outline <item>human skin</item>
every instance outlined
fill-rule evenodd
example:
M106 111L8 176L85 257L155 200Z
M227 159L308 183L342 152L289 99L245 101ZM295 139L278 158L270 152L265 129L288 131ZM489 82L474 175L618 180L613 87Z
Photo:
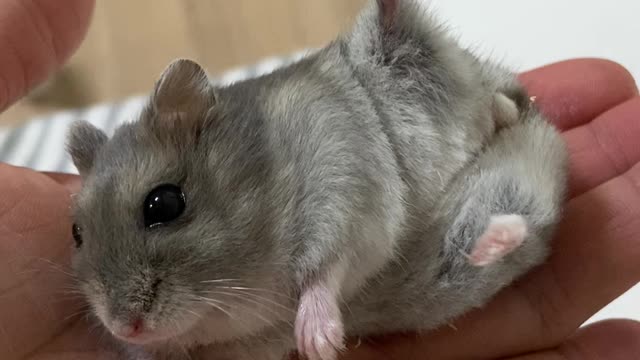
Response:
M505 358L524 360L561 359L640 359L640 324L627 320L613 320L578 329L581 323L640 280L640 147L640 98L635 84L628 72L618 65L604 60L580 59L551 65L522 74L521 79L551 121L561 129L571 154L570 200L549 261L504 290L488 305L453 322L453 326L420 335L398 335L362 342L343 355L345 359L428 359ZM7 359L110 359L114 357L103 346L109 338L82 316L87 309L81 298L69 290L73 285L69 264L72 248L70 216L71 196L81 185L74 175L40 172L0 164L0 344L0 353ZM58 0L0 0L0 109L4 109L65 62L85 35L94 3L87 0L66 0L64 9Z

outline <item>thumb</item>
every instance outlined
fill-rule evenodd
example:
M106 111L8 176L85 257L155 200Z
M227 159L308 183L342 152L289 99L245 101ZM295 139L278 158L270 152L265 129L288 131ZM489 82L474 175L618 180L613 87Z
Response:
M596 360L600 359L617 360L640 359L640 323L629 320L609 320L590 325L582 328L572 337L558 347L554 349L542 352L514 358L511 360L548 360L555 359L578 360Z
M32 88L63 64L77 48L87 31L95 0L34 0L30 1L18 0L0 0L0 112L24 95Z
M81 184L81 178L77 175L69 174L65 173L47 172L41 172L57 183L66 187L68 191L72 194L76 193L80 190Z

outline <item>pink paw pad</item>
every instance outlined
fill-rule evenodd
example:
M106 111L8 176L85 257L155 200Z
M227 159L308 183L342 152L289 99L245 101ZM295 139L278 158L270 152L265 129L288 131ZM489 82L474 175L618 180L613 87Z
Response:
M335 360L340 352L344 347L344 331L339 308L336 297L324 286L316 286L306 290L301 297L295 324L295 334L298 351L302 356L309 360Z
M491 217L490 222L486 230L476 242L475 246L470 255L469 260L472 265L481 267L493 264L520 246L523 242L527 234L527 226L524 218L519 215L501 215Z

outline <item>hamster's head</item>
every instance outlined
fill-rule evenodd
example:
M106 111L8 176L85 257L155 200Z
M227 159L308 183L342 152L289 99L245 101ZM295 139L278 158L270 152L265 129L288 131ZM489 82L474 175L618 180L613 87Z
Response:
M117 129L110 139L101 131L84 121L74 124L69 134L68 149L83 179L83 189L75 196L73 233L77 248L73 264L81 289L100 321L117 337L133 343L145 344L168 341L199 330L207 323L219 330L208 329L223 337L252 329L249 310L260 304L283 302L283 297L270 297L279 286L274 285L279 273L283 273L281 248L272 232L272 213L264 185L269 177L268 153L260 139L260 129L235 124L233 118L254 116L248 106L235 106L235 110L228 110L218 99L217 92L200 66L190 60L177 60L165 70L139 119ZM270 321L273 309L260 317Z
M412 87L406 83L432 55L415 49L421 24L414 15L413 0L372 0L353 30L311 57L267 75L225 87L214 87L200 65L188 60L177 60L163 72L139 118L118 128L111 138L88 123L80 122L71 127L67 147L83 180L83 189L74 197L74 236L77 247L73 265L81 289L98 318L116 336L132 343L147 344L177 341L183 344L191 339L226 340L254 334L277 322L291 322L301 276L307 269L301 255L308 249L310 259L321 256L314 246L305 247L305 210L305 177L299 175L309 166L306 157L314 158L324 154L323 144L331 139L299 145L308 140L308 134L321 139L325 128L350 130L351 116L369 116L375 107L359 84L370 74L373 85L397 75L403 89ZM357 141L339 146L358 146ZM306 136L295 135L302 130Z

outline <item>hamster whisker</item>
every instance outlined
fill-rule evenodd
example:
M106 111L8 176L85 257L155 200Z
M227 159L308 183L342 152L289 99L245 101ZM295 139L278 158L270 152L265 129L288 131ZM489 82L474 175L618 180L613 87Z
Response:
M196 312L192 310L188 309L184 308L186 309L182 309L182 311L185 311L193 315L198 319L203 319L203 315Z
M200 283L223 283L220 285L215 285L216 288L222 288L220 287L231 288L236 288L242 290L247 290L264 292L269 293L280 296L286 297L292 300L297 300L272 289L255 287L250 287L244 280L240 279L222 279L220 280L203 281ZM228 281L230 283L225 283Z
M246 287L240 286L217 286L214 288L219 289L229 289L236 290L251 291L267 293L278 296L284 298L288 300L297 301L296 299L287 295L278 292L273 290L261 288Z
M241 299L266 308L268 310L273 312L274 311L266 306L268 305L260 301L260 299L255 299L248 297L248 296L252 294L247 294L236 292L210 292L213 294L217 294L225 296L229 296ZM285 307L282 307L286 310L289 311L289 309ZM279 304L278 304L274 304L276 305L283 306ZM275 311L274 314L276 314Z
M235 316L219 308L219 305L226 306L230 312L233 308L233 307L221 300L200 296L195 296L190 293L190 297L199 303L203 302L208 305L213 307L220 311L224 312L229 318L238 323L245 331L250 332L250 328L247 325L242 319ZM211 302L216 302L214 303Z
M84 301L86 298L86 294L80 288L77 284L69 284L64 286L63 286L56 290L56 295L52 302L56 303L73 300L79 300Z
M233 293L240 294L247 296L251 296L257 299L265 301L273 305L292 313L296 313L291 308L284 305L266 297L246 291L251 289L247 288L235 287L215 287L217 288L224 289L233 290Z
M53 269L58 271L74 279L78 277L77 276L70 267L64 265L43 257L38 257L36 259L48 265Z
M209 294L214 294L226 296L233 297L242 301L249 302L255 305L261 306L263 307L277 317L281 317L274 310L267 307L262 303L256 300L247 297L242 294L238 294L226 292L206 292ZM259 311L255 309L246 307L247 306L241 306L245 310L251 312L251 315L262 320L266 324L271 324L272 322L262 316Z
M74 284L75 285L65 286L61 287L62 292L68 294L84 294L84 293L79 287Z
M94 321L91 325L88 330L88 333L93 336L96 332L100 332L99 340L98 340L101 344L103 341L105 336L110 333L102 323L98 321Z
M65 317L62 321L62 322L66 322L77 316L85 315L90 314L90 310L91 310L90 306L83 306L80 310L73 313Z
M72 295L84 297L86 295L85 294L81 289L75 288L62 288L58 290L61 295Z
M205 303L213 307L222 312L230 318L236 320L236 318L228 311L221 307L222 304L222 306L231 307L223 301L211 298L195 295L195 299Z
M258 291L265 292L280 296L286 297L292 300L297 300L293 298L283 294L281 292L270 289L264 288L250 287L246 285L246 281L239 279L218 279L214 280L209 280L201 281L201 283L224 283L223 286L236 289L245 290ZM217 288L221 286L216 286Z
M98 330L101 330L98 339L98 344L104 344L106 343L105 338L107 338L107 341L110 342L112 341L112 338L109 337L112 336L110 337L114 336L109 332L105 330L107 329L101 328L103 329L98 328ZM94 332L96 331L95 329Z
M255 308L248 307L241 304L240 303L238 307L240 307L246 311L254 317L262 321L264 324L269 325L273 323L273 321L271 321L266 318ZM249 301L250 302L257 305L264 305L256 301L247 298L243 298L241 295L233 294L225 294L228 296L235 296L241 300ZM266 308L268 310L273 314L277 316L278 314L273 311L272 309Z
M204 283L217 283L226 282L243 281L239 279L217 279L215 280L206 280L201 282Z
M42 257L34 257L34 260L42 262L48 266L49 266L49 269L54 270L71 278L72 279L77 279L77 275L73 273L71 269L66 269L60 264L54 262L49 259ZM35 272L39 271L39 269L33 269L34 273Z
M60 303L70 301L76 301L81 300L79 301L85 300L85 298L83 294L79 293L61 293L61 295L60 296L56 296L52 301L54 303Z
M91 311L87 312L84 316L84 319L88 327L88 333L92 336L94 332L98 330L102 330L102 332L108 331L106 327L102 322L97 316L95 316L94 308L91 305Z
M262 315L259 311L254 308L243 307L244 309L245 310L249 312L252 315L260 320L266 325L271 325L273 322L274 321L270 321Z
M202 297L198 297L200 298L209 300L204 302L209 305L217 309L222 311L231 319L236 322L246 331L250 332L250 329L247 324L245 320L233 315L230 313L221 309L217 304L208 301L214 301L217 303L225 306L229 308L229 311L231 311L232 307L224 302L225 301L210 298ZM266 324L272 324L268 320L261 315L254 309L246 307L242 307L247 313L256 318L262 321ZM241 306L236 306L237 308Z
M233 297L237 298L241 301L245 301L264 308L265 310L270 312L273 315L279 320L284 320L281 314L277 312L266 304L256 299L253 299L247 296L252 294L239 293L227 292L211 292L212 294L216 294L220 295ZM260 318L262 320L267 324L271 324L274 322L268 320L260 315L259 311L256 309L250 309L254 311L253 315ZM280 304L274 302L270 302L274 305L276 305L288 312L295 315L294 311ZM288 325L293 326L292 322L285 321ZM268 300L269 299L261 298L264 300ZM249 308L242 307L247 310Z

